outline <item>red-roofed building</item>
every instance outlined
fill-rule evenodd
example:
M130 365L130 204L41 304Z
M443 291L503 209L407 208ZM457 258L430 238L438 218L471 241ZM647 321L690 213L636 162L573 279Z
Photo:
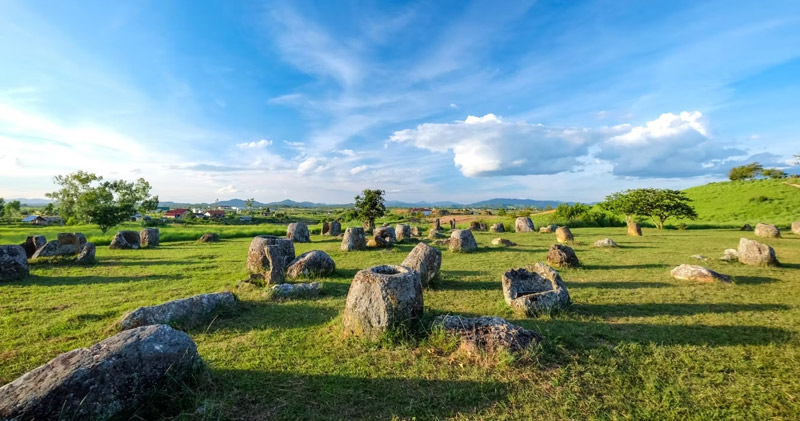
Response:
M212 218L224 218L226 214L227 213L223 210L209 210L204 213L205 216Z
M166 212L165 212L164 216L165 218L176 219L183 219L191 213L189 209L179 208L175 209L173 209Z

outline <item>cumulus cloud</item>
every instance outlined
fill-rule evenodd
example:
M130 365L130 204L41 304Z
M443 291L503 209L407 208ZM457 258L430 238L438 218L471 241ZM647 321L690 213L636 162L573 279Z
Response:
M452 151L454 162L463 175L470 177L520 175L545 175L578 170L583 163L593 159L608 162L614 175L645 178L663 178L688 177L724 172L732 158L746 155L745 151L733 148L711 138L706 121L700 111L684 112L678 114L666 113L641 126L625 124L611 127L591 128L556 127L517 121L506 121L494 114L487 114L481 117L469 116L463 121L442 124L428 123L409 129L393 132L390 142L407 143L416 147L442 153Z
M368 166L366 165L362 165L353 168L350 170L350 174L355 175L360 173L363 172L368 169Z
M233 185L228 185L217 190L218 193L226 194L230 194L235 193L238 191Z
M297 168L297 172L304 175L314 172L319 172L329 168L331 166L326 163L323 159L315 157L309 157L304 160L299 164Z
M258 141L240 143L236 145L239 149L262 149L272 144L271 140L262 139Z
M670 178L698 176L722 171L726 167L725 162L732 157L744 155L745 151L728 147L724 143L713 140L710 136L706 121L700 111L688 112L684 111L679 114L665 113L642 126L620 125L611 129L610 135L600 146L596 157L612 163L613 167L612 173L621 176Z
M352 157L356 155L356 154L353 150L349 149L341 149L343 150L339 150L338 153L344 156Z
M390 138L391 142L408 143L420 148L436 152L453 152L455 164L464 176L473 177L507 175L551 174L572 170L579 164L578 158L587 154L589 145L593 143L598 134L588 129L551 127L523 122L507 122L493 114L488 114L481 117L469 116L463 121L440 124L428 123L419 125L414 129L408 129L394 132Z

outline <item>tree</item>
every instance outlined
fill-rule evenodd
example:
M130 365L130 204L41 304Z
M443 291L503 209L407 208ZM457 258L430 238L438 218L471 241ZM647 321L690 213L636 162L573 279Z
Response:
M4 214L10 219L17 217L21 211L21 204L19 200L15 200L5 204L4 209Z
M78 222L98 224L103 234L112 227L124 221L137 212L145 213L154 209L158 206L158 196L150 196L151 185L141 177L135 182L128 182L123 180L103 181L103 178L94 174L80 171L64 176L56 176L53 181L61 186L60 190L45 195L54 199L61 210L62 217Z
M5 214L5 200L2 198L0 198L0 218L3 218Z
M46 215L53 215L55 212L55 207L53 203L48 203L42 210L43 214Z
M376 219L385 215L386 210L384 202L384 191L377 189L375 190L365 189L362 194L355 197L355 202L354 207L357 215L363 221L368 222L370 229L373 229L375 224L375 219Z
M773 179L781 179L786 178L789 176L786 172L779 169L773 168L762 169L761 175L768 178Z
M697 214L690 204L691 200L682 192L677 190L645 188L624 191L607 196L606 201L600 204L601 208L612 212L626 215L626 222L630 223L634 215L650 218L659 229L663 229L665 221L672 217L681 218L695 219Z
M610 212L625 215L626 223L632 223L634 216L643 214L643 205L646 194L643 188L635 190L627 190L623 192L615 193L606 197L604 202L600 203L601 208Z
M255 199L253 198L249 198L244 201L246 209L248 212L248 213L252 214L252 209L255 202Z
M737 167L733 167L729 172L729 179L732 181L753 179L757 177L762 173L763 169L762 165L757 162L753 162L753 163Z

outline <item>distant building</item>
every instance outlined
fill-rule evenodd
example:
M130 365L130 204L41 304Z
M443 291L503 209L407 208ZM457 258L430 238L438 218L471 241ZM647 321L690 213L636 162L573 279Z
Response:
M252 216L241 216L239 219L239 221L244 222L252 222L253 219Z
M227 213L223 210L209 210L204 213L205 217L214 218L224 218L226 214Z
M156 211L159 212L166 212L170 210L170 208L169 207L165 207L161 206L163 207L156 207Z
M191 213L188 209L182 208L176 208L178 209L174 209L167 211L164 215L164 217L170 219L184 219Z
M25 223L29 223L35 225L47 225L47 222L45 218L41 216L37 215L30 215L24 218L23 218L21 222Z
M421 213L425 216L430 216L432 212L432 210L427 208L414 208L410 209L411 214L412 213Z
M138 222L143 221L148 221L151 219L150 216L146 215L142 215L138 213L132 216L131 215L131 220L134 221Z

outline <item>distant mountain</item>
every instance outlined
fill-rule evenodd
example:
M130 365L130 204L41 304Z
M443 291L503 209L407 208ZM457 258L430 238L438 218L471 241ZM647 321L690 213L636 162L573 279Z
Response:
M390 208L510 208L544 208L548 206L555 207L562 203L571 203L571 202L534 200L528 199L495 198L479 202L464 204L452 201L422 202L409 202L389 200L384 203ZM345 208L352 207L353 203L343 204L330 204L305 201L299 202L287 199L281 201L264 203L255 201L253 206L257 207L292 208ZM159 206L164 206L172 208L181 207L187 208L194 207L231 206L245 209L245 201L241 199L231 199L214 203L194 203L160 202Z
M535 200L527 199L496 198L478 202L476 202L469 205L470 207L483 208L507 208L511 207L518 208L529 208L533 207L538 208L545 208L549 206L554 208L563 203L571 203L573 202Z
M21 204L31 206L44 206L53 202L52 200L48 199L26 198L19 198L17 199L6 199L6 202L8 202L16 200L20 201Z

